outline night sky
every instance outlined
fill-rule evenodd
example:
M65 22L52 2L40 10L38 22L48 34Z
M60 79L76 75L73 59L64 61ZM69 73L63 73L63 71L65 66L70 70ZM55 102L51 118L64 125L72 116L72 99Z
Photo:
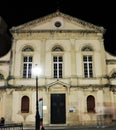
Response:
M116 24L116 7L115 0L37 0L39 1L31 0L27 0L29 1L23 0L22 2L17 0L15 1L17 2L11 2L7 3L8 9L5 2L1 4L2 10L0 7L0 15L8 25L8 30L14 26L18 26L25 23L39 18L45 16L58 10L58 9L63 13L67 14L85 21L93 24L97 26L101 26L105 28L106 30L105 34L104 35L104 40L105 50L114 55L116 55L116 40L115 36ZM1 42L0 45L1 47Z

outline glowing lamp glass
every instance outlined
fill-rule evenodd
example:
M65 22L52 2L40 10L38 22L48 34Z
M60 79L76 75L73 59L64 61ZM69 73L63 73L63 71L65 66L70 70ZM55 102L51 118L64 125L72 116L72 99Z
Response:
M32 70L33 75L35 76L39 76L40 75L42 71L40 67L39 66L35 66Z

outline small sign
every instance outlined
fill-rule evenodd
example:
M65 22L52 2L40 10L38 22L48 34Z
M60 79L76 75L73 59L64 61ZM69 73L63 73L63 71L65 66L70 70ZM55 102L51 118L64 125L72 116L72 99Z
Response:
M70 107L69 110L69 112L75 112L75 108L74 107Z
M43 106L43 110L47 110L47 106Z

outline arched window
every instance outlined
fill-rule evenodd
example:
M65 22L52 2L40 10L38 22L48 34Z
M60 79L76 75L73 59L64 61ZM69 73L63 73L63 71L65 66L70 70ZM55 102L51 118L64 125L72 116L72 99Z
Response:
M23 70L22 74L23 78L31 78L32 76L32 64L33 60L32 53L34 50L31 46L27 46L22 49L23 55L23 63L22 61L23 65L22 72Z
M83 67L84 73L84 77L87 78L92 78L93 76L93 51L92 53L93 50L91 46L85 46L81 49L83 56L83 65L84 69Z
M87 112L92 113L90 112L94 113L95 111L95 98L91 95L90 94L87 98Z
M21 112L24 113L29 113L29 97L27 96L23 96L21 100Z
M23 59L23 78L31 78L32 76L32 67L33 57L31 56L24 56Z
M55 52L60 52L61 51L62 53L63 49L59 46L56 46L52 48L52 51Z
M30 46L27 46L23 48L22 51L25 52L30 52L35 50Z
M86 46L82 48L82 51L93 51L93 49L91 47L87 46Z
M112 78L116 78L116 72L113 72L111 76Z
M0 74L0 80L3 80L4 79L4 75L2 74Z
M63 74L63 53L62 55L63 50L60 46L56 46L52 48L53 56L53 77L56 78L62 78Z

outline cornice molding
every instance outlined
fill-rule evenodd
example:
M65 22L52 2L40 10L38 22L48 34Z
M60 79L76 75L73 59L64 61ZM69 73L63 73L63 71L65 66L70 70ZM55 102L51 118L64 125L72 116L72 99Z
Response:
M99 31L95 30L13 30L14 33L99 33Z
M105 31L106 30L102 27L94 25L88 22L86 22L75 17L73 17L69 15L59 12L61 11L57 11L53 13L43 17L37 19L24 24L16 27L12 27L10 30L12 34L13 33L19 30L23 30L24 28L28 27L29 30L32 30L30 28L34 26L38 23L40 24L45 22L55 17L64 17L62 18L66 19L72 23L74 22L76 24L80 24L80 26L83 26L91 28L97 31L98 32L104 33Z
M106 64L116 64L116 59L107 59L106 62Z
M0 61L0 65L1 63L4 64L2 63L6 64L5 63L9 64L11 62L9 61Z

